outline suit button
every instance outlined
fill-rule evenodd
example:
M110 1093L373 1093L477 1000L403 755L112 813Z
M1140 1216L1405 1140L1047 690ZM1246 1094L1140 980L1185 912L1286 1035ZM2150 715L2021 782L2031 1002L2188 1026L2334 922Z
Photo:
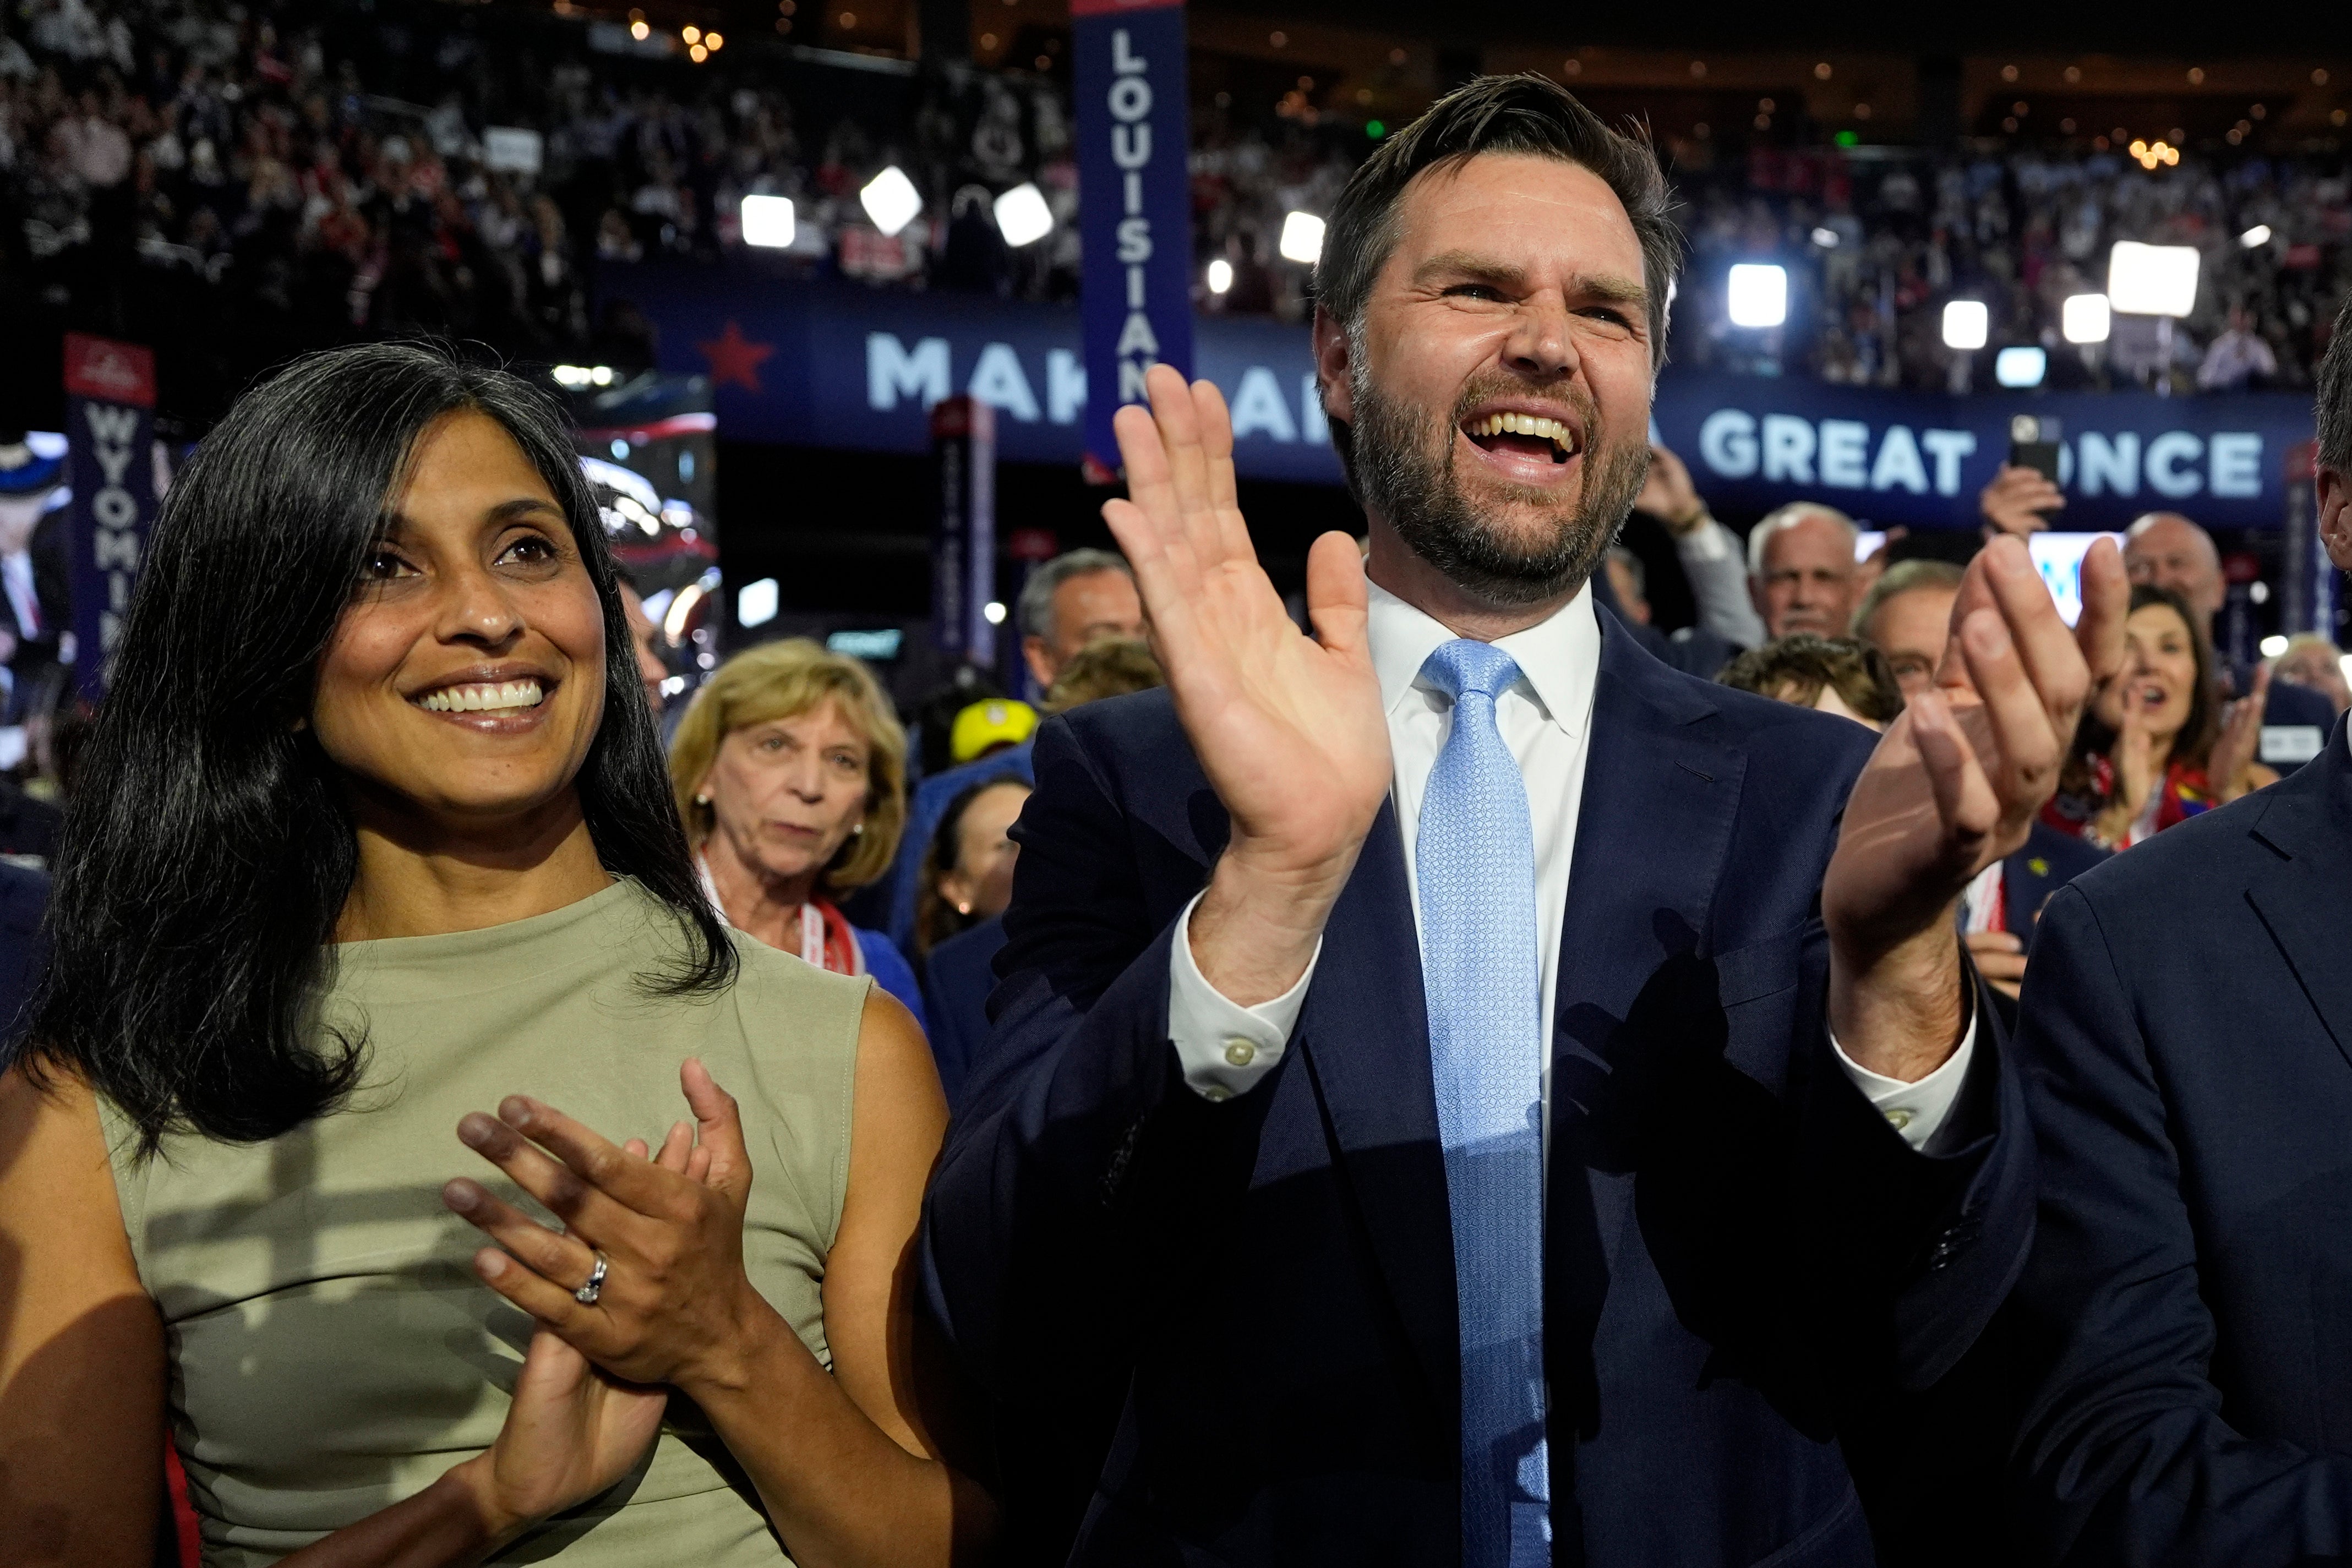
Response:
M1223 1085L1212 1084L1202 1092L1202 1097L1212 1103L1222 1103L1231 1098L1232 1092Z
M1225 1043L1224 1057L1228 1063L1235 1067L1245 1067L1253 1061L1256 1054L1256 1046L1247 1039L1236 1036L1229 1038Z

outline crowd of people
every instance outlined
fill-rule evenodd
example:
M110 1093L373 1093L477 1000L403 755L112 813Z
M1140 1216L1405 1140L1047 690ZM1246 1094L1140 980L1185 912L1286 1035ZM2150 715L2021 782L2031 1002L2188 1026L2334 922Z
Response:
M2337 1343L2347 992L2335 960L2352 892L2350 692L2324 639L2241 671L2213 650L2222 563L2192 517L2154 512L2087 552L2069 626L2024 548L2038 476L1996 477L1968 561L1864 549L1850 517L1801 500L1735 534L1647 429L1678 255L1664 172L1558 86L1526 77L1474 79L1385 141L1334 197L1318 298L1333 319L1322 392L1366 533L1315 542L1299 623L1251 544L1221 395L1162 365L1117 423L1126 487L1103 511L1116 545L1041 562L1018 596L1022 695L961 684L903 716L866 664L801 638L739 648L672 714L562 412L530 382L436 346L363 342L299 357L245 394L173 477L44 878L0 884L0 926L46 901L16 1057L0 1077L0 1560L145 1566L176 1511L205 1563L710 1564L1624 1563L2291 1563L2338 1555L2352 1524L2333 1422L2352 1389ZM2352 570L2352 301L2341 306L2316 389L2319 537ZM1696 612L1680 633L1653 625L1645 561L1616 543L1635 511L1665 531ZM1373 287L1393 259L1427 298Z
M775 40L740 39L698 63L638 54L617 24L491 10L453 19L431 7L226 5L208 0L16 0L0 19L0 309L105 322L163 349L169 382L207 414L260 369L306 347L425 330L484 340L516 357L633 363L651 349L632 312L591 313L602 264L667 256L714 261L740 246L743 194L784 194L796 203L794 253L807 267L877 283L1066 300L1077 288L1076 183L1066 96L1050 75L962 68L884 80L756 49ZM2352 277L2352 184L2340 156L2189 155L2153 174L2117 152L1942 154L1764 148L1675 175L1694 254L1676 312L1682 361L1865 385L1940 388L1964 382L1971 361L1941 342L1941 305L1962 295L1990 305L1992 341L2052 347L2053 385L2306 386L2326 343L2333 299ZM1192 164L1202 308L1305 320L1311 271L1276 254L1287 212L1324 213L1374 141L1341 117L1255 112L1223 95L1197 115ZM2097 350L2063 344L2057 329L2064 297L2103 289L2108 246L2121 238L2199 246L2207 275L2196 313L2162 339L2128 319ZM1722 298L1728 265L1761 259L1790 268L1796 306L1785 329L1733 328ZM889 236L866 219L856 193L892 162L910 171L926 201L921 216ZM1047 238L1012 251L995 230L991 198L1023 181L1040 187L1055 221Z
M1683 321L1677 352L1697 363L1811 372L1834 383L1937 390L1985 383L1988 372L1943 343L1941 308L1958 297L1989 306L1989 346L2040 345L2049 351L2053 386L2164 386L2179 392L2308 387L2327 344L2336 301L2352 282L2352 169L2340 155L2184 154L2177 165L2150 172L2119 149L1909 159L1760 152L1745 163L1683 181L1693 254L1687 287L1700 306ZM2106 290L2108 253L2117 240L2197 247L2201 275L2195 312L2159 336L2153 318L2116 318L2112 337L2101 345L2071 345L2062 335L2064 299ZM1791 322L1785 331L1759 332L1732 327L1722 298L1730 265L1779 260L1791 271Z

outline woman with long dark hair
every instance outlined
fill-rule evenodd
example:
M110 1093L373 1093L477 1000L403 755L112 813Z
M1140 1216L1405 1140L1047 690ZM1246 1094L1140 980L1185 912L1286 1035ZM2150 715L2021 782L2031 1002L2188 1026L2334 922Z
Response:
M2182 597L2169 590L2142 584L2130 596L2125 665L2084 710L2056 793L2042 815L2049 824L2109 849L2124 849L2191 817L2275 781L2279 775L2255 759L2269 671L2260 670L2247 698L2226 703L2215 678L2211 651L2197 616Z
M0 1562L145 1564L166 1426L185 1466L210 1563L445 1564L508 1551L582 1564L945 1562L975 1506L940 1459L907 1346L914 1327L905 1259L945 1116L925 1044L902 1009L859 978L833 976L730 935L699 893L635 671L611 561L560 413L521 382L424 348L372 345L307 358L244 398L182 473L159 518L58 859L53 964L19 1065L0 1081ZM509 1179L467 1180L452 1130ZM566 1222L551 1231L515 1207L528 1192ZM695 1119L658 1133L679 1082ZM609 1145L587 1127L654 1134Z

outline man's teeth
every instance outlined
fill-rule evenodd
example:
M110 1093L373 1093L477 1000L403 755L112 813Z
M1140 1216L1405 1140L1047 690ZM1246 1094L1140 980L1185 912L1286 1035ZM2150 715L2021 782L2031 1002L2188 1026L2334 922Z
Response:
M541 685L535 679L504 683L464 685L436 689L420 699L420 706L431 712L488 712L536 706L543 700Z
M1574 432L1560 422L1545 417L1511 413L1500 413L1470 421L1465 428L1473 436L1493 436L1507 434L1517 434L1551 441L1563 452L1572 454L1576 451Z

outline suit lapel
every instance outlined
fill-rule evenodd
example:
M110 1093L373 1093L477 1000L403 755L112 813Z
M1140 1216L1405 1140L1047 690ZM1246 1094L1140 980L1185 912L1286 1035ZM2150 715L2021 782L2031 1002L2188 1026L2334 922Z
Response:
M1593 1340L1620 1247L1633 1221L1632 1130L1609 1108L1624 1044L1623 1024L1635 998L1665 961L1696 952L1706 936L1709 906L1738 802L1746 757L1705 737L1703 721L1717 711L1704 690L1676 677L1607 622L1563 924L1555 1001L1546 1226L1546 1357L1553 1392L1553 1458L1556 1478L1564 1476L1576 1433L1589 1435L1598 1416Z
M1452 1408L1458 1400L1458 1327L1447 1195L1434 1095L1420 957L1394 807L1384 803L1346 888L1327 924L1324 944L1294 1039L1307 1065L1380 1265L1440 1408Z
M2341 956L2347 915L2352 917L2352 771L2340 723L2318 759L2265 792L2264 810L2250 831L2285 858L2253 879L2246 892L2340 1051L2352 1061L2352 968Z

